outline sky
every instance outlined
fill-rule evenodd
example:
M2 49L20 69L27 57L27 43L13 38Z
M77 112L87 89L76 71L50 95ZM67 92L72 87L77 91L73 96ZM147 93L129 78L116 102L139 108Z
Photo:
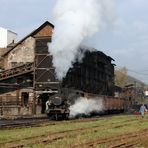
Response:
M104 52L106 54L110 56L115 60L116 68L126 67L128 69L128 73L138 79L148 84L148 57L147 59L148 51L148 0L115 0L116 4L115 9L115 17L113 22L104 28L99 32L88 42L89 46L93 47ZM49 21L54 24L52 13L56 0L0 0L1 7L0 10L0 27L3 27L15 32L18 34L18 40L19 40L41 25L43 23L46 21Z

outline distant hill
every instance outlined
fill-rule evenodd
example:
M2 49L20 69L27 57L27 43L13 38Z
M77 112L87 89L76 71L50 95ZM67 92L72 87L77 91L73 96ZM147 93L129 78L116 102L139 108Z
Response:
M127 86L129 84L133 84L137 86L135 87L141 87L148 86L147 84L141 81L136 78L133 77L129 75L127 77Z

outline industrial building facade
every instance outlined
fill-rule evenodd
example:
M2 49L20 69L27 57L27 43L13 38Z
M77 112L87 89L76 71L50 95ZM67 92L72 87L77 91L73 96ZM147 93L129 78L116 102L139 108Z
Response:
M0 92L1 93L0 98L0 116L7 115L29 115L43 112L41 104L37 99L38 95L35 90L46 91L44 85L46 85L46 90L51 90L48 87L50 82L55 86L55 81L51 72L53 70L52 65L52 60L51 56L48 52L48 43L51 42L51 39L54 26L48 22L46 22L16 44L5 53L1 55L1 68L2 70L0 74L0 81L1 85ZM54 84L53 84L52 82L53 80Z
M113 59L101 52L97 51L93 52L86 52L82 63L75 62L72 69L71 67L68 72L66 76L63 80L62 85L59 85L59 82L56 78L53 65L52 64L52 56L48 51L48 44L50 44L54 27L50 22L46 22L16 44L14 44L11 48L3 49L3 52L0 52L1 56L0 61L0 70L1 68L0 77L0 116L26 115L41 114L45 113L45 104L50 94L58 92L59 86L73 88L81 90L89 93L93 93L103 95L108 95L112 96L114 91L114 65L111 63Z

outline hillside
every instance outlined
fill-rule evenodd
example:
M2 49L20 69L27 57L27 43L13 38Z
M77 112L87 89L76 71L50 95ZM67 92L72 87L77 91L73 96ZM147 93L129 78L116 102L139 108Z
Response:
M124 67L123 68L117 69L115 69L115 84L118 86L123 88L128 85L132 85L131 84L136 87L147 87L148 85L148 84L147 84L136 78L128 74L128 70Z
M136 78L133 77L129 75L127 77L127 86L129 84L133 84L137 87L143 87L148 86L147 84L141 81Z

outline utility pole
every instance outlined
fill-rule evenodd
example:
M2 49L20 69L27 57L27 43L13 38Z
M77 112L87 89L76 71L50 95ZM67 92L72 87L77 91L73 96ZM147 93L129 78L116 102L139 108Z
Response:
M134 100L133 104L136 102L137 98L137 84L135 80L134 82L134 87L135 85L134 94L134 99L133 102Z

